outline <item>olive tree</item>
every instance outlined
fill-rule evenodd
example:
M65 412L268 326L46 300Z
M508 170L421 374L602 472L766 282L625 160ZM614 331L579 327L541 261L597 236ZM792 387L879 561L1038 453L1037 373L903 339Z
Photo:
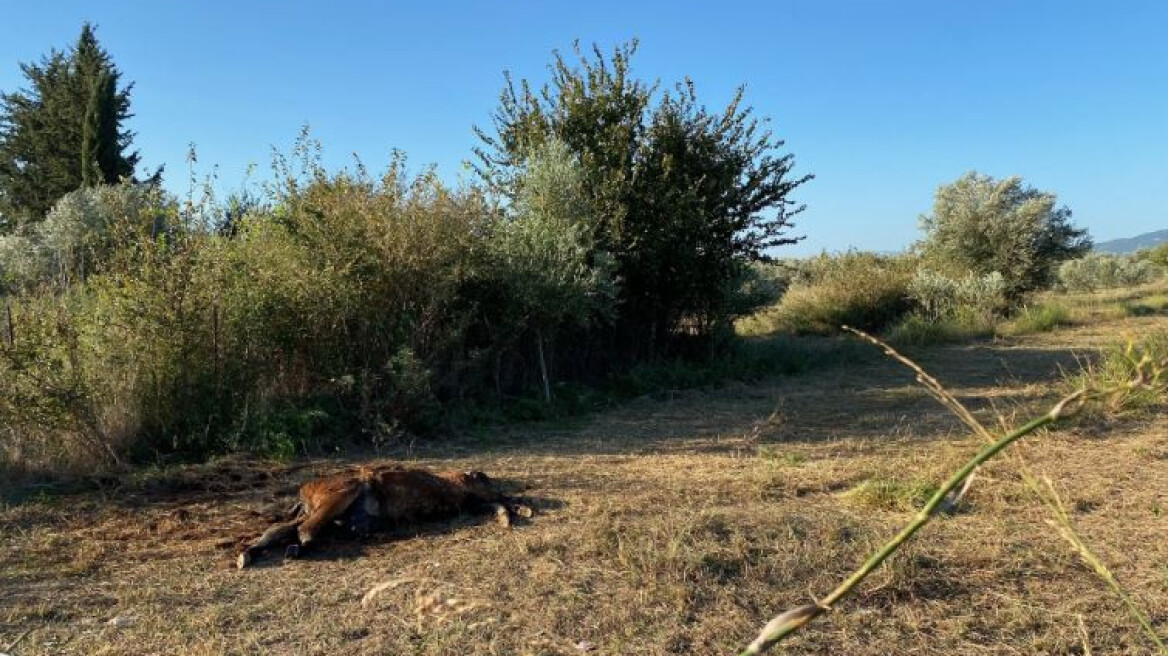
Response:
M982 276L997 272L1005 278L1007 295L1015 301L1027 292L1048 287L1054 282L1059 263L1080 256L1091 249L1091 241L1085 229L1076 228L1071 222L1071 210L1058 204L1055 194L1025 185L1022 178L1015 176L1003 179L971 172L937 190L932 213L920 217L924 238L920 245L922 254L930 265L946 273L959 276L971 273Z
M43 220L22 225L12 234L0 235L0 290L26 289L42 285L52 285L61 290L101 270L132 242L132 233L142 231L155 238L172 231L176 202L157 185L135 184L127 181L116 185L102 185L80 189L66 194L54 204Z
M585 326L594 320L611 317L615 290L610 256L594 248L592 231L594 219L591 204L585 193L583 168L563 142L553 139L532 150L518 175L516 197L508 212L500 219L490 240L491 276L497 281L500 294L494 309L506 324L499 348L528 334L534 339L545 400L550 400L551 395L545 344L560 327Z

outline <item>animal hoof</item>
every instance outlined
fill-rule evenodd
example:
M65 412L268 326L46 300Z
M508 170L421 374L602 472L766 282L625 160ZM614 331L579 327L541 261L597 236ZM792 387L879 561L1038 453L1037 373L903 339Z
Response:
M510 513L506 507L500 505L495 508L495 519L502 527L511 527L512 523Z
M285 550L285 559L295 559L299 558L300 554L300 546L295 544L291 545L288 545Z
M251 553L244 551L239 554L236 561L236 565L238 569L244 569L253 563L253 557Z
M534 513L533 509L527 505L519 504L513 505L512 511L517 515L526 519L533 517Z

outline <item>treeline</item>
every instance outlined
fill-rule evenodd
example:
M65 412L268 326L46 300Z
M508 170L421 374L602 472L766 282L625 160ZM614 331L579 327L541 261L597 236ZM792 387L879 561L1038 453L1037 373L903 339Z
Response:
M117 88L118 76L87 25L76 48L26 68L32 95L5 94L0 149L9 166L0 172L0 207L6 228L0 243L4 312L0 343L0 443L4 460L35 470L246 449L288 454L349 441L380 443L410 432L434 431L455 413L532 397L549 401L562 381L595 381L645 362L720 354L731 342L734 321L773 299L750 264L793 239L786 233L799 209L790 194L809 177L794 176L792 158L737 96L720 112L705 109L688 80L663 93L630 73L635 44L554 58L552 80L540 90L508 78L491 129L479 129L478 182L451 189L430 170L411 176L400 156L380 175L357 168L331 173L320 164L319 147L306 133L262 196L242 194L224 201L173 198L150 176L133 177L129 135L120 126L128 111L128 89ZM104 140L61 141L60 153L21 146L51 142L53 130L86 135L86 113L57 122L35 117L61 81L89 90L107 125ZM55 191L36 171L53 170L52 182L72 188L46 210L30 200Z
M1071 210L1059 204L1055 195L1029 186L1019 177L1000 179L972 172L938 188L932 212L921 217L921 239L903 254L884 254L856 251L760 265L760 276L784 291L780 301L739 323L745 333L838 334L843 324L882 334L892 342L914 344L950 342L1037 329L1047 330L1070 319L1061 305L1032 305L1037 293L1053 290L1074 292L1137 286L1163 279L1168 272L1168 245L1128 256L1092 252L1088 233L1070 223Z

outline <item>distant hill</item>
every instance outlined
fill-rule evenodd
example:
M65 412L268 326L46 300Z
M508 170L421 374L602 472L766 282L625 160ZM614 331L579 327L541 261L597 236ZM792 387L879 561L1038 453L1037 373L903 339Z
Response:
M1096 243L1094 247L1096 251L1123 254L1157 246L1168 241L1168 229L1151 232L1134 237L1117 239Z

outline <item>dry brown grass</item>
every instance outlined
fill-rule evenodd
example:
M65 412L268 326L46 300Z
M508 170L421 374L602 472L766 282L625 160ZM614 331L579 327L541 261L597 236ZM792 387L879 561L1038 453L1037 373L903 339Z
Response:
M0 508L0 651L28 630L11 654L644 654L725 654L747 644L767 617L830 589L912 514L895 493L938 478L981 445L893 363L874 359L824 372L677 396L669 401L642 399L569 428L523 426L479 439L428 446L401 459L424 466L482 469L524 487L539 514L508 532L488 520L458 520L360 544L337 542L312 559L236 572L219 541L258 533L272 509L290 501L298 482L343 464L317 461L292 467L233 460L114 482L76 495L57 491ZM958 515L939 520L872 577L834 616L784 643L784 654L1084 654L1084 633L1093 654L1146 654L1148 649L1122 607L1054 533L1008 461L984 468ZM1168 626L1168 435L1161 415L1054 432L1019 446L1035 471L1054 478L1081 532L1165 633ZM935 348L912 354L983 418L1048 401L1060 368L1075 366L1073 350L1166 323L1161 317L1119 319L987 344ZM848 493L865 484L890 492L871 503Z

